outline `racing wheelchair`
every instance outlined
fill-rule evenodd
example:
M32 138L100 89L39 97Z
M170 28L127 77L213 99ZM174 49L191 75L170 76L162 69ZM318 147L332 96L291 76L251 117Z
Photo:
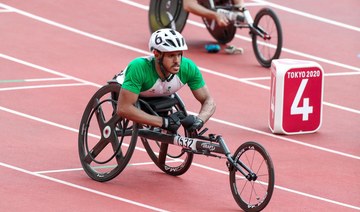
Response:
M252 17L249 11L246 7L240 8L233 5L231 0L198 0L198 3L209 9L216 11L220 9L230 17L231 17L231 24L225 27L218 26L215 20L204 18L202 19L208 31L216 41L222 44L229 43L234 38L237 28L241 29L245 28L249 29L249 33L252 40L252 45L255 56L260 65L267 68L270 67L273 59L278 59L281 53L283 38L281 25L279 19L274 11L269 8L263 8L257 12L254 19ZM150 31L153 32L161 28L173 28L180 32L184 29L188 16L188 12L183 9L183 0L150 0L150 3L148 15L148 20Z
M188 132L185 127L181 127L176 135L161 128L139 124L125 118L119 117L116 113L117 101L121 86L115 77L93 94L84 111L79 128L78 143L79 156L83 169L89 177L96 181L103 182L111 180L120 174L128 164L134 152L139 137L149 157L160 170L169 175L176 176L182 175L188 170L192 163L194 155L201 155L226 159L225 163L229 172L230 189L237 204L245 211L259 211L265 208L271 198L274 188L274 167L270 156L264 147L257 142L249 141L242 144L238 147L234 154L231 153L222 136L214 134L204 135L207 130L207 127L200 132ZM188 116L184 103L176 93L170 96L146 98L140 97L137 102L137 107L148 113L159 116L167 116L172 113L181 112Z

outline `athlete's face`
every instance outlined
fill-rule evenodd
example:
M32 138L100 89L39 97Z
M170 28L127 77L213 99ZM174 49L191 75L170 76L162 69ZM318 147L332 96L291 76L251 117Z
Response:
M164 52L163 59L163 64L166 70L172 74L174 74L178 73L180 69L180 65L183 52L181 51L177 51L173 52Z

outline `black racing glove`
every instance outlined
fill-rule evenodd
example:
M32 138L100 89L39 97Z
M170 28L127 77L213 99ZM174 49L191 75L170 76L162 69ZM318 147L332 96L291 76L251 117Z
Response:
M174 133L177 131L181 124L180 120L186 117L185 116L182 112L177 112L172 114L167 117L163 117L163 121L162 128Z
M204 123L201 119L196 116L192 115L190 115L181 120L182 125L189 131L193 131L201 129L203 127Z

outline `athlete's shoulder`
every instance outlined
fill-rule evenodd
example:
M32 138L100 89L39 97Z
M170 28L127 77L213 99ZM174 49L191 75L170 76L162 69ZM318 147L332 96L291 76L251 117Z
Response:
M133 59L129 64L130 65L146 65L151 66L152 62L154 59L154 57L152 56L145 56L143 57L138 57Z
M194 64L195 66L195 62L191 59L186 57L182 57L182 63L190 64Z
M186 69L187 70L198 70L198 68L194 61L188 58L184 57L183 56L181 63L182 68Z

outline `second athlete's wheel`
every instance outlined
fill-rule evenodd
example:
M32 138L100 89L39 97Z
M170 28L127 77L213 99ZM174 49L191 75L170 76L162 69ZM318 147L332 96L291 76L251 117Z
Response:
M264 37L260 37L260 36L252 32L252 44L255 56L259 63L264 67L270 67L273 59L278 59L281 53L283 40L282 31L281 27L280 22L276 14L271 9L267 8L263 8L256 14L253 25L255 28L264 34Z
M118 95L121 87L119 84L113 83L104 86L97 91L90 100L86 107L81 120L78 139L78 148L80 160L83 168L87 175L93 179L100 182L109 181L121 173L128 163L134 151L136 144L138 129L138 125L116 115L116 109L117 101L113 97Z
M275 180L274 169L272 161L269 155L263 146L255 142L246 142L239 147L234 153L233 160L238 163L238 167L246 172L244 168L239 165L238 161L240 161L253 171L257 175L253 179L249 179L245 178L243 174L241 174L239 170L232 166L230 168L230 173L229 177L230 181L230 185L233 196L237 203L244 211L251 212L255 212L263 210L269 202L273 194Z
M174 176L178 176L184 174L190 167L192 163L193 157L193 153L174 145L158 142L160 141L151 140L141 137L141 140L148 154L153 162L166 174ZM187 114L184 106L182 102L176 94L174 98L178 98L179 103L172 107L172 111L168 111L171 112L183 111L185 115ZM146 126L142 127L147 127L151 130L160 130L162 129ZM184 130L185 136L188 136L187 132Z
M236 32L236 27L232 24L227 25L229 26L224 27L220 27L215 20L211 19L203 18L202 20L211 36L221 44L225 44L228 43L233 40L234 37ZM220 2L215 6L230 6L232 5L232 1L228 0L224 0ZM203 6L209 9L211 9L210 1L205 0L207 1L200 0L199 3Z
M179 32L183 32L182 31L185 26L188 16L188 12L183 9L183 0L150 0L149 12L148 13L149 26L151 33L159 29L166 28L170 28L174 29Z

